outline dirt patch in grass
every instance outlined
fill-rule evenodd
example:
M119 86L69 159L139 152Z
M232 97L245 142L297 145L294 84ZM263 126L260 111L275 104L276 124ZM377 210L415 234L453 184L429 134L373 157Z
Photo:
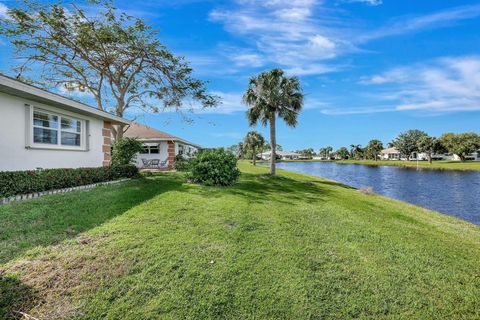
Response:
M63 319L82 316L82 311L84 304L84 300L77 298L87 296L101 286L106 284L113 279L127 273L129 265L117 257L112 251L107 249L106 238L102 238L83 235L76 239L48 248L37 258L19 260L0 269L1 292L0 299L0 319L21 319L27 315L40 319Z

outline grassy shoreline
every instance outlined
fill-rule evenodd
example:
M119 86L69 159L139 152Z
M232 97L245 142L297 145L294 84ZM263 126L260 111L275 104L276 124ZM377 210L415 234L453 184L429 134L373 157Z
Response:
M336 163L343 164L358 164L376 166L394 166L418 168L426 169L441 170L449 170L472 171L480 171L480 161L475 162L473 161L469 162L449 161L434 161L430 164L426 161L392 161L384 160L380 161L368 160L343 160L341 161L336 161Z
M277 162L334 162L340 164L355 164L375 166L398 166L403 167L428 169L437 170L448 170L471 171L480 171L480 161L461 162L457 161L433 161L432 165L425 161L405 161L383 160L376 161L371 160L281 160ZM265 164L270 162L264 161L257 161L257 163L261 163Z
M186 183L181 173L163 173L119 186L100 187L91 191L49 196L44 198L0 207L0 318L8 318L18 310L38 318L125 319L187 318L194 319L214 319L237 318L247 319L430 318L480 318L480 279L477 272L480 259L480 227L454 218L377 195L365 195L350 187L320 178L279 170L278 178L265 175L269 168L241 163L242 176L238 184L230 188L205 187Z

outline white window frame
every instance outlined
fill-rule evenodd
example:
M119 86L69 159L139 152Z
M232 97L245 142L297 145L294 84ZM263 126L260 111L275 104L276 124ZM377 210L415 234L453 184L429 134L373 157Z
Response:
M161 143L158 143L156 146L147 144L144 143L142 147L143 148L149 151L145 153L144 152L140 153L140 155L144 155L149 154L147 155L153 154L158 155L156 154L160 155L161 151ZM154 147L158 148L158 153L151 153L151 147Z
M59 112L47 109L34 106L30 106L30 115L28 123L29 127L27 131L29 136L27 142L27 148L40 149L66 150L73 151L88 151L87 144L87 120L82 118L75 115L64 114ZM34 123L34 111L42 112L51 116L56 116L58 123L56 129L51 129L57 131L57 144L42 143L34 142L34 128L45 128L40 126L36 126ZM76 146L66 145L61 144L61 133L64 132L79 133L70 130L61 128L62 118L67 118L73 121L80 121L80 146Z

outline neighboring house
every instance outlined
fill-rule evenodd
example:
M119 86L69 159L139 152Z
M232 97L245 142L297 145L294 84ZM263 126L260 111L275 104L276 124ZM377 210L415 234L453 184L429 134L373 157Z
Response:
M388 148L381 151L380 158L383 160L408 160L405 156L401 155L399 151L395 148ZM454 154L435 154L431 156L433 160L442 160L459 161L461 160L459 156ZM425 153L421 153L413 152L411 156L410 155L410 160L417 160L424 161L428 160L428 155ZM476 152L471 153L466 156L466 160L471 161L480 161L480 150Z
M282 151L276 151L276 157L282 160L297 160L301 158L302 156L303 155L294 152ZM271 156L271 151L267 151L269 152L266 152L259 154L259 157L264 160L269 160Z
M0 171L27 170L32 170L40 168L62 168L97 167L109 164L111 157L111 126L117 124L129 124L128 120L113 115L54 93L46 91L0 74Z
M466 155L465 158L466 161L480 161L480 150L476 151L478 152L471 153ZM461 161L461 159L458 155L454 154L453 155L447 154L443 155L440 155L440 156L442 160L446 160ZM439 155L436 155L434 156L439 157Z
M400 153L396 148L392 147L390 148L384 149L380 152L380 156L381 160L401 160L402 158Z
M144 149L142 153L137 155L136 160L137 167L146 167L148 162L152 160L160 160L160 167L171 169L173 166L176 156L180 154L187 158L196 154L202 147L196 144L187 141L183 139L158 130L138 123L132 123L124 133L124 137L136 138L143 143Z

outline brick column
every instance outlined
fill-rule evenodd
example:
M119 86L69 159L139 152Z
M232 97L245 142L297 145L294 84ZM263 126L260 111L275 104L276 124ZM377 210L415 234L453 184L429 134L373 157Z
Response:
M168 159L168 167L169 169L173 169L173 164L175 160L175 146L174 142L170 141L168 141Z
M111 147L112 143L111 138L111 132L112 126L110 122L104 121L103 127L102 131L103 139L102 151L104 155L103 164L103 166L107 166L110 164L111 158Z

